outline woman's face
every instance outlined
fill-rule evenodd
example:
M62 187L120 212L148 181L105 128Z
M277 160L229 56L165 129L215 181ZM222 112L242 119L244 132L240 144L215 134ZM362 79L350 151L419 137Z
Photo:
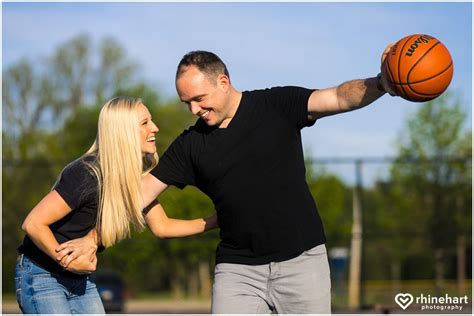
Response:
M142 153L147 154L153 154L156 152L155 137L156 134L159 130L152 120L151 115L147 108L144 104L139 104L137 110L138 111L140 135L141 149Z

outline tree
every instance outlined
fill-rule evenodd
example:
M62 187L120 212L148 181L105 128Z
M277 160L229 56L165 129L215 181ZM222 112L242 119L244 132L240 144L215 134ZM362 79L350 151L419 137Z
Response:
M352 220L352 206L351 208L352 196L351 189L345 185L341 179L325 170L323 167L315 168L307 164L307 182L311 193L314 198L324 225L325 234L328 241L328 247L347 247L350 243L350 239Z
M99 90L111 95L120 85L132 85L135 67L128 61L122 48L111 39L104 39L97 59L88 36L80 35L60 45L51 56L33 61L23 58L4 69L2 88L3 117L2 144L3 155L2 182L2 206L3 248L2 269L4 290L13 288L12 278L16 255L16 250L24 234L20 228L25 216L51 188L58 174L68 161L77 157L78 152L83 153L95 138L96 117L98 104L102 102L95 93ZM63 130L64 122L77 116L84 119L71 130ZM84 136L82 143L75 143L80 135ZM96 65L91 61L100 60ZM102 78L97 73L103 74ZM93 116L93 121L88 123Z
M59 46L53 54L36 64L24 59L6 69L4 73L4 129L2 133L3 149L3 251L3 290L13 290L12 278L17 247L24 235L20 228L22 222L27 213L51 188L57 176L66 163L81 156L91 145L96 137L98 116L103 103L112 96L125 95L140 97L148 107L160 130L157 136L157 145L159 153L163 152L180 132L196 120L177 99L165 102L143 80L135 79L138 66L129 61L124 50L112 39L102 40L96 53L87 35L81 35ZM189 294L210 293L211 268L218 239L217 232L183 240L158 240L147 230L142 234L134 233L133 238L122 242L100 255L99 269L114 269L122 273L132 291L168 291L171 287L178 293L182 288L181 295ZM196 189L188 188L183 193L173 189L167 190L160 199L171 216L182 218L195 218L209 215L212 211L212 203Z
M425 228L430 240L431 247L434 251L436 288L440 291L445 273L444 269L446 256L453 253L449 249L455 249L456 240L468 233L466 222L470 225L471 221L470 213L466 206L470 198L471 185L470 172L471 150L471 131L466 129L466 114L462 107L461 102L448 93L437 99L423 104L415 114L409 118L404 129L398 138L398 159L391 169L392 178L397 185L402 196L412 197L412 207L418 214L419 220L416 224Z
M87 35L80 35L59 46L52 56L40 59L35 63L26 59L22 59L18 62L6 68L3 74L3 140L8 138L7 143L14 143L18 145L9 149L10 159L31 159L40 152L51 156L51 152L58 149L45 146L43 142L31 141L39 131L56 132L61 129L65 120L73 116L83 107L101 105L105 100L103 96L111 97L115 91L125 85L135 84L134 78L136 66L126 59L124 50L112 38L105 38L100 45L100 50L98 54L93 54L92 43ZM100 60L97 65L92 64L95 59Z

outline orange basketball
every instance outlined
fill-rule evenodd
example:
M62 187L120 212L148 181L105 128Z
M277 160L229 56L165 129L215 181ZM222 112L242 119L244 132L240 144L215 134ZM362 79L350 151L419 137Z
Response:
M453 63L448 49L438 40L432 36L421 34L414 34L405 37L398 41L391 49L385 60L384 65L386 71L388 75L388 79L395 93L407 100L417 102L423 102L431 100L437 97L445 91L450 84L453 74Z

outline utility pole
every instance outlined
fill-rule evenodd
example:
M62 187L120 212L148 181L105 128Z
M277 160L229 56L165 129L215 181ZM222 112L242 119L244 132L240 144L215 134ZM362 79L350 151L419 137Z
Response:
M362 219L362 160L357 160L355 164L356 170L356 184L353 193L353 216L352 235L351 242L350 263L348 305L350 310L356 310L360 308L361 271L363 230Z

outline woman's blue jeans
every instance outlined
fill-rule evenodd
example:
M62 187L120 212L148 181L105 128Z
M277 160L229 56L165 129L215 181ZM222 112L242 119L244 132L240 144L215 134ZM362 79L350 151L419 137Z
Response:
M87 278L76 279L52 274L32 262L25 255L20 255L17 260L15 276L16 297L20 308L23 313L44 314L105 314L104 308L97 290L96 285Z

